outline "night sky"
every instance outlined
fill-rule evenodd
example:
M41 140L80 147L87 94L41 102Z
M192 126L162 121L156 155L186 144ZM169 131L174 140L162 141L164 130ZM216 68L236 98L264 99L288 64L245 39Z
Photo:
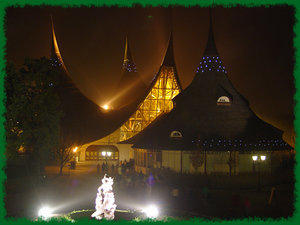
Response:
M183 87L187 87L193 78L205 48L208 35L209 23L209 8L194 7L190 8L179 7L165 8L120 8L116 7L106 8L78 8L26 7L24 8L8 8L6 17L7 59L16 63L17 66L21 66L25 57L38 58L43 56L50 57L51 43L51 23L50 14L52 14L59 47L66 66L74 82L83 93L97 104L102 105L114 96L116 85L120 81L126 34L129 41L132 55L138 71L147 86L158 70L164 55L171 30L173 31L175 60L179 77ZM213 29L216 45L224 65L228 72L228 76L235 87L243 96L249 100L251 108L258 116L275 126L290 133L293 123L293 109L294 105L293 96L295 91L293 73L294 60L293 39L294 8L285 6L278 6L266 8L229 8L217 7L212 10Z

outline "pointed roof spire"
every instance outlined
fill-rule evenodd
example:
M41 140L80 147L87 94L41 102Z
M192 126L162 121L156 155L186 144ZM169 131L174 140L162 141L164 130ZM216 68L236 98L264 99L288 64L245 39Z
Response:
M60 58L61 54L60 56L60 51L59 51L57 42L55 33L54 28L53 18L52 15L50 15L51 19L51 23L52 39L52 49L51 56L52 58L56 57Z
M129 61L133 62L133 61L129 45L127 35L126 38L126 42L125 47L124 58L123 63L125 64Z
M52 14L50 15L51 23L51 28L52 38L51 42L52 40L51 49L51 58L55 58L56 57L55 50L55 44L57 44L56 38L54 30L54 27Z
M161 65L161 66L165 65L163 66L175 66L174 56L173 47L173 35L171 30L169 41L167 50L163 61Z
M204 55L218 55L218 53L215 43L213 34L212 19L212 11L211 13L212 9L210 7L209 9L209 23L210 21L209 27L209 31L208 38L205 51L204 50Z
M55 33L54 29L54 25L52 15L50 15L51 19L52 31L52 42L51 57L52 59L60 61L58 63L58 65L61 65L63 69L67 72L67 70L65 66L60 52L59 49Z
M126 35L125 51L124 52L123 69L123 70L127 70L129 72L137 72L136 69L136 67L133 60L130 49L128 39Z
M204 52L204 56L203 56L199 66L197 67L196 74L207 72L218 72L226 74L228 73L222 63L221 59L218 53L215 43L213 35L212 20L211 8L209 8L210 24L208 38L206 48ZM197 77L196 75L195 78Z

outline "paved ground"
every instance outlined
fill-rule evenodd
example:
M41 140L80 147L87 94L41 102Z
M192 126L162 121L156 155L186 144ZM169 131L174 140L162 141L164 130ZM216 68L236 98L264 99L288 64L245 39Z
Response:
M186 188L170 186L164 181L156 182L151 191L145 185L137 186L127 185L126 182L116 180L114 187L115 198L119 209L140 209L148 204L153 203L157 204L161 210L170 215L174 216L179 215L189 217L197 216L227 218L231 218L248 216L277 217L288 217L292 215L293 211L293 187L289 184L278 185L277 190L271 205L268 205L271 190L271 186L266 186L259 192L254 189L216 189L211 187L199 189L200 188ZM46 177L37 179L32 177L21 177L8 180L6 194L7 192L6 201L7 215L10 217L19 217L34 218L37 214L38 208L45 204L55 208L55 213L66 213L74 210L87 209L93 209L96 195L103 173L99 174L95 165L79 162L75 170L64 168L63 175L58 177L59 168L56 166L50 166L46 167ZM174 193L174 189L178 189L178 194Z

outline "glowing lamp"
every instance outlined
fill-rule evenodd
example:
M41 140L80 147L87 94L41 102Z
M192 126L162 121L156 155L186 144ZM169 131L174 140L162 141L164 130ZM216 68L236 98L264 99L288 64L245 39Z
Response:
M102 107L104 110L108 110L109 108L110 107L106 104Z
M41 208L38 212L38 217L40 217L44 219L49 219L47 218L51 217L52 213L53 210L47 206L45 206Z
M75 147L73 150L74 153L76 153L76 152L78 148L79 147Z
M111 157L110 156L113 154L111 152L107 152L107 156Z
M258 156L252 156L253 161L256 161L258 158Z
M264 161L266 158L267 157L263 155L261 156L260 156L262 161Z
M102 154L102 156L106 156L107 152L104 151L100 154Z
M153 219L158 217L159 213L158 209L155 205L151 205L149 206L142 211L146 214L146 215L148 218L152 218Z

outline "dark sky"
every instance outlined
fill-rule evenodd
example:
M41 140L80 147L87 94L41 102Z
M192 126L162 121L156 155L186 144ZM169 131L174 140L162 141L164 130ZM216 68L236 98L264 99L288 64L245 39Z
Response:
M89 8L85 7L77 8L26 7L24 8L8 8L6 17L7 59L21 66L25 57L38 58L44 56L50 57L51 41L51 26L50 13L53 17L56 35L62 56L74 82L84 94L98 104L102 105L112 97L121 75L122 62L124 53L125 37L128 36L132 54L139 73L143 80L148 84L158 70L167 46L170 31L173 30L175 59L180 80L184 89L190 83L195 74L196 68L203 54L207 39L209 24L209 8L192 7L188 8L181 7L163 8L120 8L116 7L106 8ZM228 77L239 92L249 100L252 110L261 118L283 130L291 129L293 121L293 96L295 91L293 73L294 60L293 39L294 8L285 6L277 6L266 8L229 8L217 7L212 10L213 29L216 45L223 62L228 72Z

